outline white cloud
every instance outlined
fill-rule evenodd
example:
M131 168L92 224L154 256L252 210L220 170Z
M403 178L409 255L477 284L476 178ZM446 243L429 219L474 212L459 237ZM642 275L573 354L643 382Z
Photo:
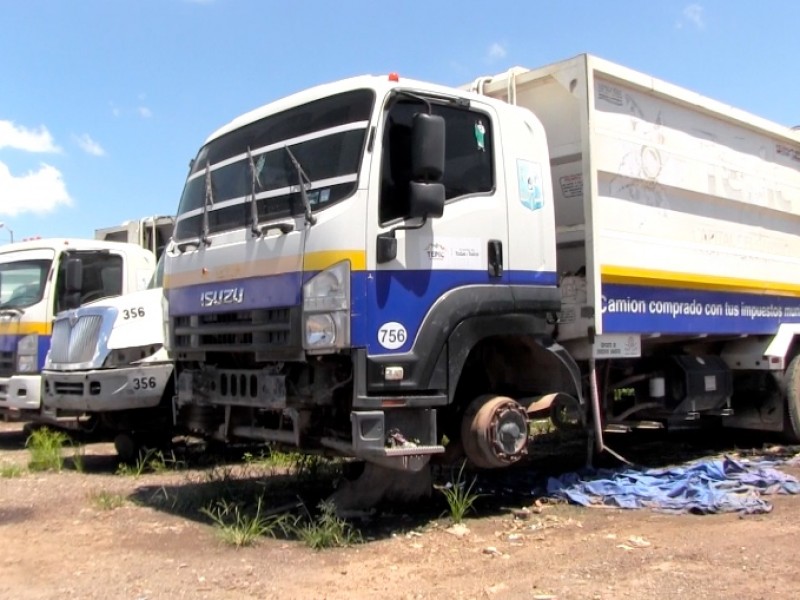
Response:
M489 47L487 54L487 59L491 61L498 60L506 57L507 51L504 45L500 43L496 42Z
M121 107L112 102L109 103L111 113L113 117L118 118L136 116L145 119L151 118L153 114L152 110L148 106L141 104L132 109L130 105L126 107ZM140 94L139 99L140 103L144 99L144 95Z
M61 151L59 147L55 145L53 138L47 128L43 126L34 129L30 129L17 125L10 121L4 120L0 120L0 149L7 147L30 152L45 153L57 153Z
M705 29L704 8L698 4L690 4L685 7L682 12L683 18L699 30ZM683 22L678 22L678 28L682 28Z
M105 151L101 145L90 137L89 135L85 133L79 136L74 134L73 138L76 144L86 153L95 156L105 156Z
M0 204L0 215L14 216L23 213L49 213L61 205L69 206L73 203L67 191L61 172L53 166L42 163L36 171L32 171L20 176L13 176L5 164L0 161L0 196L3 200Z

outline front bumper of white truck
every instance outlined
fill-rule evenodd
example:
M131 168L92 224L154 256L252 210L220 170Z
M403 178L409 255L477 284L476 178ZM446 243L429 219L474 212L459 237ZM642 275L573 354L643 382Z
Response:
M0 414L5 414L11 416L19 416L22 412L33 411L38 411L40 407L42 379L40 374L34 375L15 375L0 378Z
M68 411L73 412L106 412L155 407L159 404L172 375L173 367L171 363L150 363L136 366L80 371L59 371L47 370L43 371L44 383L43 410L47 413Z

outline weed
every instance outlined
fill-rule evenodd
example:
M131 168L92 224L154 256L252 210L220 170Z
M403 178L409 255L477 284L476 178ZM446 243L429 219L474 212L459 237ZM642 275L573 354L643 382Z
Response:
M275 537L278 530L285 534L288 532L289 522L286 515L275 515L267 517L262 514L262 499L258 498L255 514L249 514L243 511L238 504L224 500L219 500L213 505L200 509L200 512L210 518L217 530L220 538L226 543L237 547L250 546L260 537L265 536Z
M316 518L311 518L303 524L300 519L296 520L291 530L298 538L311 548L317 550L334 547L343 547L362 542L363 540L360 532L352 527L348 522L336 515L335 505L328 501L323 501L318 506L320 513Z
M23 474L24 470L20 466L12 464L5 464L0 465L0 478L12 478L19 477Z
M530 421L529 426L529 435L537 436L554 433L556 429L551 420L548 418L546 419L539 419Z
M30 453L29 469L36 471L44 471L49 470L60 471L63 467L63 462L62 449L64 445L69 439L65 433L52 430L46 427L42 427L33 430L27 439L25 444Z
M125 502L125 498L120 494L116 494L105 491L100 491L91 496L92 503L99 509L104 510L112 510L123 506Z
M474 509L474 503L481 495L473 492L477 477L473 477L472 481L467 485L463 477L463 473L466 463L464 462L458 472L458 475L444 486L435 486L444 495L448 505L451 520L455 523L461 523L468 512Z
M117 468L116 475L139 477L147 472L156 473L163 473L172 469L179 469L185 467L185 462L177 459L173 452L169 457L165 457L161 451L151 448L142 451L134 463L130 464L120 463Z
M84 446L78 444L78 445L72 444L72 453L71 462L73 467L77 472L81 473L85 473L85 450Z

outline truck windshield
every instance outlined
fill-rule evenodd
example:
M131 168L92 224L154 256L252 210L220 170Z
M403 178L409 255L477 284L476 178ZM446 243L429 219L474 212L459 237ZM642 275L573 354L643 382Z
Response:
M40 259L38 260L24 260L6 263L0 263L0 309L21 309L37 303L42 299L48 274L52 260Z
M164 261L164 255L162 254L159 258L156 267L152 276L148 284L147 289L161 288L163 285Z
M299 187L306 182L307 198L313 212L351 195L357 188L359 166L363 152L370 115L374 104L374 91L363 89L343 93L318 100L260 119L215 139L202 148L194 161L181 198L174 235L176 241L200 237L203 229L203 211L207 211L209 233L241 228L250 222L252 195L255 191L258 222L303 214L305 209ZM308 182L301 181L286 147L296 158L308 178Z

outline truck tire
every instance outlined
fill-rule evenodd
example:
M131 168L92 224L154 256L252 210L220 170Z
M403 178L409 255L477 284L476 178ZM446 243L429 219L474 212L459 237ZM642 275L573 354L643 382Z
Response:
M526 410L515 400L509 397L487 394L478 397L468 406L462 421L461 436L464 452L472 465L484 469L493 469L506 467L518 461L527 453L528 423Z
M114 444L119 460L126 464L130 464L134 462L138 456L141 448L140 442L131 434L127 432L120 432L115 437Z
M800 353L791 360L791 361L784 374L785 388L786 392L785 399L784 426L783 435L787 442L795 444L800 443Z

